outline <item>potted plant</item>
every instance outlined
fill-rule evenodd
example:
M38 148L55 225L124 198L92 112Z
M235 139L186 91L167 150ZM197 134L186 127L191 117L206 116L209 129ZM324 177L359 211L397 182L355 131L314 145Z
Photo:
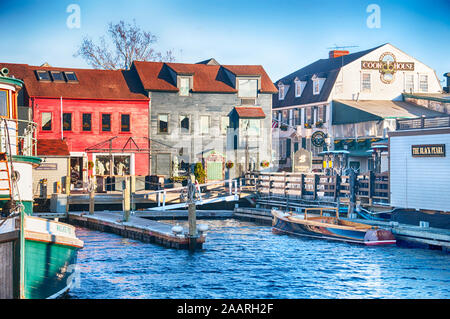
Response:
M260 164L260 166L264 168L268 168L270 164L269 161L265 160L263 160Z
M323 126L323 122L321 121L319 121L315 123L315 125L317 128L321 128Z
M311 128L311 125L309 123L305 123L304 126L306 128Z

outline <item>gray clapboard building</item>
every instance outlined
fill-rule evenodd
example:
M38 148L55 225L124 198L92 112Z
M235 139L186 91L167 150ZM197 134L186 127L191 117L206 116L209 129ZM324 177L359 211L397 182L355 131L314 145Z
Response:
M215 59L211 59L195 64L152 62L134 62L131 69L135 70L141 81L143 88L148 94L150 101L151 173L156 175L175 176L181 170L187 170L189 166L199 162L203 163L209 180L237 177L247 169L260 169L263 161L271 162L271 122L272 96L277 90L263 68L258 65L220 65ZM231 169L226 168L226 162L234 164Z

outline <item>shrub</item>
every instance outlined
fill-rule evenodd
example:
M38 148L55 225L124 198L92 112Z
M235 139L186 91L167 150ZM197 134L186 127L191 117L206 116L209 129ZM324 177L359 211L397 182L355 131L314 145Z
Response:
M202 163L199 162L195 164L194 173L195 176L198 182L198 183L202 184L206 182L206 174L204 169Z

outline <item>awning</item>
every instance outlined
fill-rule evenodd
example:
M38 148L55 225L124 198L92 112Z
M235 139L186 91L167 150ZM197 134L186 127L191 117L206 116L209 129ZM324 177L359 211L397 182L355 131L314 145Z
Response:
M267 117L261 107L236 107L234 108L237 113L239 118L250 119L263 118Z

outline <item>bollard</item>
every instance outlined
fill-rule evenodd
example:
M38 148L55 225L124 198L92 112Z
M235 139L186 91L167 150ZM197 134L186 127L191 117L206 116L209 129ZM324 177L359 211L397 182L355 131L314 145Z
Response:
M196 248L197 239L198 235L197 236L196 221L196 208L194 196L195 190L195 178L193 174L192 173L190 177L191 177L188 181L188 202L189 202L188 206L188 210L189 238L189 250L194 251Z

